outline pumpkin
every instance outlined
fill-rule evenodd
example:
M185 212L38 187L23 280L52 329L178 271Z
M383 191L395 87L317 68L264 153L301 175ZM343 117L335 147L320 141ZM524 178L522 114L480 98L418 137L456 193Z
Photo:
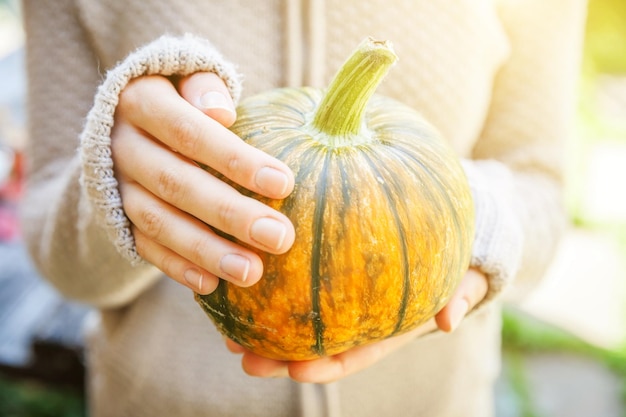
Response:
M465 175L455 154L430 124L414 110L398 102L373 93L397 58L390 43L367 39L353 52L326 91L307 87L275 89L243 100L238 108L238 120L231 129L246 142L284 161L294 172L297 184L291 195L283 200L270 200L238 187L241 192L255 197L289 217L297 231L292 249L280 256L257 251L264 261L264 277L252 287L242 288L223 280L215 291L208 295L195 294L196 300L223 334L258 355L281 360L305 360L336 354L362 344L374 342L409 331L430 319L446 304L468 266L473 233L473 204Z

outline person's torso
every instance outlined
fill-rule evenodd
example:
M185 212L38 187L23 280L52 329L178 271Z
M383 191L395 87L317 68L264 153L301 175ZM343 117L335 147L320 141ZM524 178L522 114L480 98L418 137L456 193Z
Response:
M166 33L175 35L189 32L208 38L227 59L235 64L244 78L244 96L277 87L302 85L325 86L353 49L367 36L391 41L400 61L390 72L377 92L397 99L416 109L438 128L461 156L468 156L481 131L489 106L493 79L507 52L506 35L499 21L494 0L443 0L435 2L428 0L403 0L399 1L375 0L362 1L300 0L265 0L261 2L238 0L211 0L194 2L175 2L167 0L134 0L116 1L77 0L82 20L91 39L102 69L110 68L132 51Z

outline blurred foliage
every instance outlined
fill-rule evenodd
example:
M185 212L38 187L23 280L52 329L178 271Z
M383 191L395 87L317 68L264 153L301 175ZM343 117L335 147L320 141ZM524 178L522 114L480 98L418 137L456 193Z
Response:
M586 71L593 73L618 74L626 74L626 0L589 0L584 61Z
M619 136L624 127L624 123L618 123L617 127L607 122L595 104L598 85L604 76L626 77L626 0L589 0L583 56L583 68L580 98L579 114L582 124L578 127L584 130L584 136L597 138L609 136Z
M581 81L579 87L579 96L576 126L576 139L568 144L566 197L568 211L573 224L580 227L607 226L591 219L585 211L583 202L588 196L588 172L590 160L595 145L608 141L626 143L626 117L621 116L626 112L623 93L618 92L624 89L626 74L626 0L588 0L588 8ZM610 224L610 229L620 241L626 242L626 225L618 225Z
M0 416L7 417L85 417L85 404L81 394L68 389L57 388L30 381L3 378L0 374Z
M626 348L608 349L594 345L561 328L546 322L520 310L509 306L503 311L503 346L506 351L520 351L528 353L547 352L560 352L580 355L592 358L604 364L615 373L626 378Z
M594 345L563 329L548 323L512 307L507 307L503 314L503 354L510 367L510 382L520 404L520 413L522 417L536 417L533 400L530 395L524 362L526 355L540 353L571 354L589 358L602 364L620 378L622 382L622 400L626 405L626 348L608 349Z

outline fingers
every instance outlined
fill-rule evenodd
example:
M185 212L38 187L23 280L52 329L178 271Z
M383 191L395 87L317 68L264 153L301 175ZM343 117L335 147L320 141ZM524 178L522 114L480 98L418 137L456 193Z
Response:
M487 279L483 273L471 267L466 273L455 293L447 304L435 317L436 322L440 330L447 332L451 332L455 330L468 312L476 306L486 296L488 289L488 284Z
M133 226L133 233L139 254L147 261L158 267L168 276L172 278L179 283L200 294L210 294L216 289L220 279L214 274L200 268L166 247L149 238Z
M417 337L435 330L436 325L433 319L429 322L410 332L374 343L357 347L340 354L310 361L292 362L288 365L289 376L296 381L305 383L327 383L335 381L356 373L371 366Z
M271 253L283 253L291 247L295 236L293 225L285 216L254 199L244 196L234 188L198 166L200 162L223 174L233 181L259 194L272 198L285 198L293 188L293 174L286 165L244 142L225 127L231 125L236 117L233 102L222 80L212 74L198 73L180 80L178 92L169 79L158 76L141 77L132 81L121 93L111 137L114 167L126 213L130 221L140 255L179 282L203 294L215 290L219 277L243 286L252 285L261 278L263 265L256 253L219 235L215 229L252 246Z
M288 362L265 358L246 351L243 356L242 361L242 368L248 375L253 376L274 378L289 377L289 367L290 363Z
M242 367L245 372L252 376L265 377L285 377L289 376L288 369L288 362L265 358L248 351L240 345L230 339L226 338L225 340L226 346L231 353L238 354L243 354L242 363Z
M262 195L272 198L284 198L293 190L294 180L291 170L282 162L247 144L217 121L199 111L178 94L169 80L161 77L142 77L143 82L131 82L123 91L120 103L121 111L129 119L129 123L140 127L167 147L175 150L182 155L211 167L242 186ZM180 88L193 100L192 94L188 92L192 86L201 81L201 77L186 80ZM197 99L195 103L200 103L202 99Z
M241 286L250 286L257 282L262 275L263 265L257 254L219 236L199 220L186 214L156 198L139 184L131 182L121 186L122 198L126 200L125 207L126 213L132 223L138 252L143 258L154 264L177 281L200 293L212 292L216 285L211 283L214 276L222 278Z
M417 337L433 331L437 327L433 319L429 322L410 332L378 342L357 347L336 355L308 361L279 361L262 357L246 350L231 340L226 341L228 349L234 353L243 353L242 362L242 368L248 375L260 377L289 377L297 382L308 383L327 383L335 381L356 373L374 364L394 351Z
M378 342L357 347L336 355L308 361L278 361L261 357L245 349L234 342L227 340L227 346L232 353L243 354L242 363L243 370L250 375L260 377L276 377L287 376L296 381L304 383L326 383L335 381L356 373L370 366L416 338L431 332L439 328L444 331L452 331L460 322L468 311L480 302L487 293L488 286L486 277L479 270L469 269L465 275L459 287L446 307L435 317L413 331Z
M224 126L229 127L235 122L236 118L235 106L228 90L221 79L214 73L199 72L188 76L182 79L178 84L178 89L182 97L194 106Z
M128 216L139 229L162 242L172 244L181 235L179 225L164 217L189 213L202 229L207 229L201 221L246 243L271 253L282 253L288 250L296 236L293 226L287 217L254 199L242 195L232 187L211 175L192 162L147 138L133 129L121 127L123 139L115 144L114 151L117 155L118 173L123 178L131 178L156 197L176 208L162 211L163 219L159 219L159 230L147 222L151 219L146 212L145 195L140 199L132 199L124 197L124 203ZM186 254L194 263L202 255L196 250ZM183 241L178 244L190 246L188 242ZM184 254L179 247L178 253Z
M225 338L225 340L226 346L231 353L240 354L242 354L247 350L232 340L228 338Z

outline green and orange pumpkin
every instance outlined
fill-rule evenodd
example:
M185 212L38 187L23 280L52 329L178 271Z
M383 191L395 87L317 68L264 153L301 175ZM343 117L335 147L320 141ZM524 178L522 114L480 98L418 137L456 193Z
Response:
M296 184L293 194L282 201L253 196L288 216L295 226L296 239L292 248L281 256L258 251L264 262L264 277L252 287L242 288L223 280L211 295L195 295L196 300L223 334L261 356L284 360L305 360L339 353L356 346L377 341L412 330L434 316L448 301L468 266L474 229L473 204L467 181L458 159L434 128L412 109L396 101L373 93L397 57L389 44L367 39L356 50L340 70L328 89L288 88L269 91L242 101L238 109L238 118L232 130L248 143L285 162L295 172ZM239 187L242 193L254 195Z

